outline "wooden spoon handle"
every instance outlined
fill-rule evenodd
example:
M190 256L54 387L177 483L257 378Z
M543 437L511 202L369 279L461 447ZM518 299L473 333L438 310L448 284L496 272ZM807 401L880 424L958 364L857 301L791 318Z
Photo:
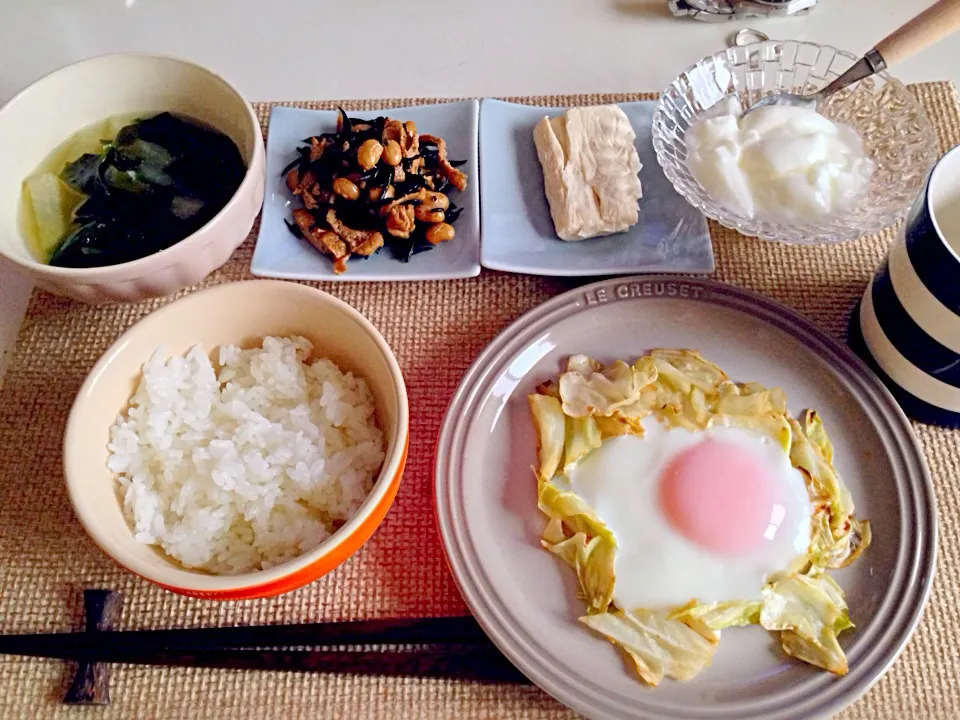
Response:
M887 65L891 66L934 44L956 30L960 27L960 0L939 0L935 4L896 30L877 44L875 48L883 58Z

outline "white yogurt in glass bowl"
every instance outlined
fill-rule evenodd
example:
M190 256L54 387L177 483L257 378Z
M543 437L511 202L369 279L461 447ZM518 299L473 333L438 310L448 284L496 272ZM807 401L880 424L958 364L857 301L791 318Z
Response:
M779 223L815 222L852 209L867 192L875 166L866 154L862 140L853 128L834 122L812 109L788 106L768 106L743 115L737 98L730 95L690 126L686 135L688 153L687 166L695 179L718 204L743 217Z
M789 133L765 129L749 154L743 125L763 119L751 116L739 123L739 108L748 108L767 95L778 93L807 94L830 83L859 59L859 55L814 43L791 41L769 41L725 49L690 66L663 90L652 121L652 140L658 163L677 192L709 218L744 235L793 244L828 244L850 240L888 228L904 218L939 154L936 135L916 97L901 83L884 72L866 79L827 98L816 110L823 118L808 114L808 120L788 122ZM691 170L691 130L701 119L733 114L727 121L727 165L709 157L709 138L699 138L698 152L715 172L711 177L706 166L699 168L704 185ZM838 127L822 133L817 130L825 119ZM867 160L874 168L866 183ZM758 160L758 166L748 161L748 155ZM858 142L843 126L860 137ZM722 137L712 140L720 146Z

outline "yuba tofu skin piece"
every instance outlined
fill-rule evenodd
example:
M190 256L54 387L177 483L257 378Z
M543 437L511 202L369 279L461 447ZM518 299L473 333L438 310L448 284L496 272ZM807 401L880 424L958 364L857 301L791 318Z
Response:
M557 235L561 240L574 241L625 231L639 221L638 201L642 196L642 186L638 174L642 167L634 143L636 136L625 113L615 105L569 109L561 116L552 119L544 117L534 129L534 141L543 171L545 191Z

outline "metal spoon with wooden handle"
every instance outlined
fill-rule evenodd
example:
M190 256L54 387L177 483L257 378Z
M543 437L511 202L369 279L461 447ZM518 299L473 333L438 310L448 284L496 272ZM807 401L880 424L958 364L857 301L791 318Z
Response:
M779 93L766 96L750 107L747 112L766 106L777 105L789 105L815 109L822 100L839 90L908 58L934 44L960 28L960 0L940 0L899 28L882 40L861 59L820 91L810 95Z

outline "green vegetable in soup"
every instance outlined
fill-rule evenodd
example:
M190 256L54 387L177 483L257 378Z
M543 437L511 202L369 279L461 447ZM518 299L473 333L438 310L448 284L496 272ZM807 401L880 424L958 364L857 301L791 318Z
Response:
M246 169L238 150L229 137L186 118L164 113L122 125L119 119L109 120L81 131L65 144L66 153L54 152L54 159L68 158L56 166L59 176L41 172L25 181L25 220L31 208L36 217L36 253L39 259L61 267L97 267L133 261L167 248L200 229L226 205L242 182Z
M88 153L82 155L67 165L60 174L60 179L80 193L89 194L93 188L98 179L99 170L101 158L99 154Z
M106 122L100 122L82 129L73 135L68 141L60 146L59 151L55 153L51 166L52 172L58 172L64 165L85 154L92 154L96 155L101 152L103 139L114 138L116 133L110 133Z

